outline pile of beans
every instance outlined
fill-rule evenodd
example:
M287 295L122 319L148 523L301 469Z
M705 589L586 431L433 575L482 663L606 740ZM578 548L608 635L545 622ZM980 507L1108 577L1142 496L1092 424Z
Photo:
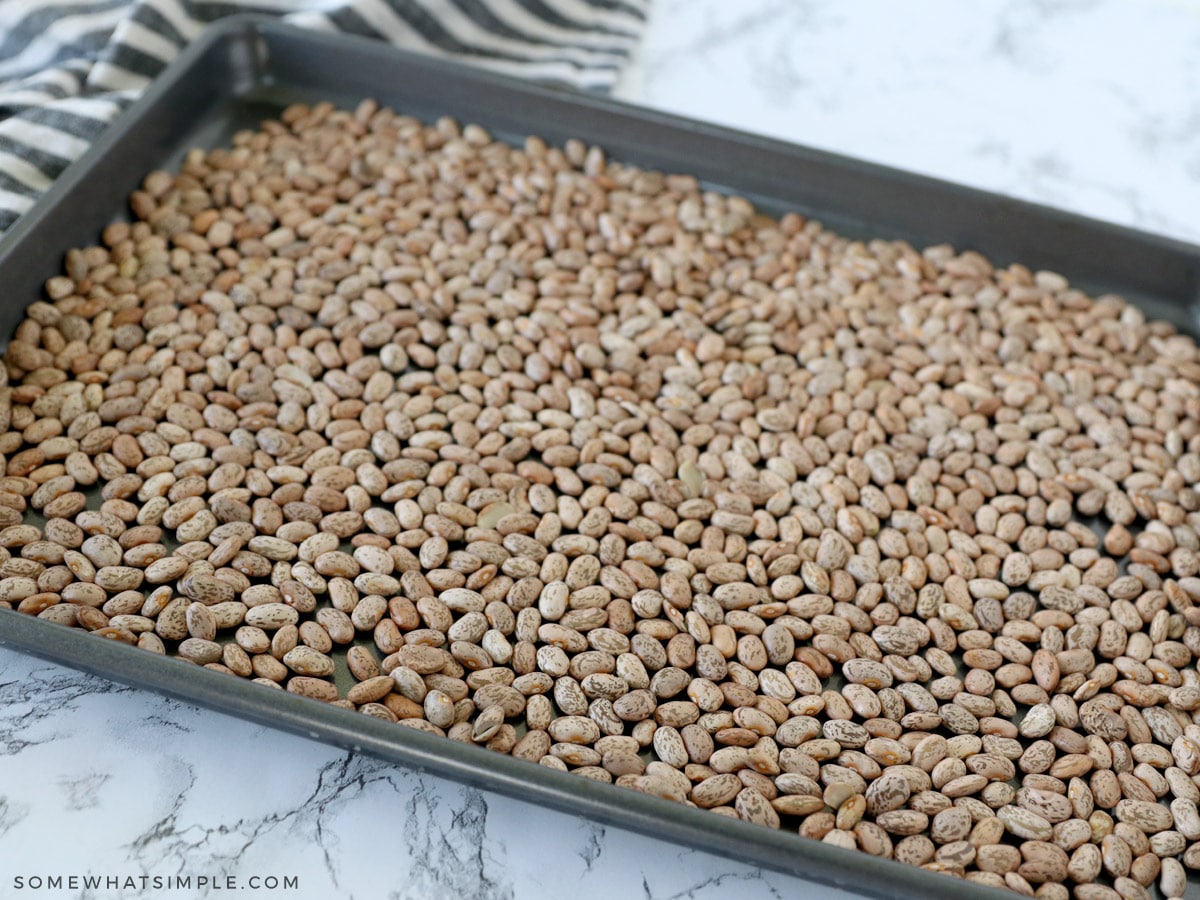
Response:
M1200 605L1200 354L1195 343L1115 297L1088 298L1057 274L993 266L977 253L846 239L794 214L773 221L740 199L703 191L694 179L622 166L582 143L505 145L476 125L424 124L366 102L353 112L298 105L223 149L191 152L177 175L153 172L131 199L135 221L108 226L101 245L72 251L8 344L0 414L0 605L434 734L818 840L1050 900L1183 896L1186 868L1200 868Z

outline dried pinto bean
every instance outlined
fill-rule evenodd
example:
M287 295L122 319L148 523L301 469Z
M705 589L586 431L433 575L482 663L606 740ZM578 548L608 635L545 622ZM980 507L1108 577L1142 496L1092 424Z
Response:
M1040 897L1142 897L1151 882L1177 897L1199 861L1199 653L1200 357L1195 344L1115 297L1088 298L1055 273L994 266L977 253L846 239L795 214L769 220L743 199L703 191L695 179L609 162L598 147L500 144L478 126L420 122L366 102L354 112L297 105L227 149L192 152L178 175L155 171L131 198L136 221L110 225L98 246L72 251L7 346L0 409L7 463L0 485L0 605L380 718L744 820ZM333 679L343 660L354 683L341 694Z

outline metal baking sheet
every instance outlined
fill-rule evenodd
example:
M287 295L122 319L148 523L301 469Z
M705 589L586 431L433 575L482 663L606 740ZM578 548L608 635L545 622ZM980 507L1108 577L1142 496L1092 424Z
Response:
M190 147L213 147L296 101L328 100L349 107L366 97L428 121L444 115L486 126L498 137L518 141L534 133L553 143L574 137L603 146L611 158L660 170L694 174L715 189L741 194L769 213L796 210L850 236L907 240L918 247L941 242L982 252L999 265L1014 261L1061 272L1090 293L1121 293L1149 313L1194 334L1200 324L1200 248L992 194L582 94L517 81L356 38L313 33L250 17L225 20L192 45L17 224L0 244L1 334L6 340L47 279L60 272L65 249L95 243L103 226L124 215L129 194L148 170L175 167ZM0 642L63 664L510 796L859 893L888 898L1002 898L1009 894L619 789L276 691L0 609Z

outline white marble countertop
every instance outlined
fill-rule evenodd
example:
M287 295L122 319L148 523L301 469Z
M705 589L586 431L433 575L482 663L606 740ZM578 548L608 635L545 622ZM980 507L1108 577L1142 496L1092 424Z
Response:
M635 102L1050 205L1186 240L1200 241L1200 3L1189 0L1002 0L826 3L819 0L654 0L654 14L638 60L625 74L617 95Z
M197 891L16 891L14 878L55 874L300 876L300 891L242 890L242 896L392 898L622 897L685 898L847 897L824 888L481 792L75 672L0 647L0 896L191 897ZM624 99L935 175L1193 241L1200 238L1200 7L1181 0L1021 0L826 3L804 0L657 0L641 53L618 87Z

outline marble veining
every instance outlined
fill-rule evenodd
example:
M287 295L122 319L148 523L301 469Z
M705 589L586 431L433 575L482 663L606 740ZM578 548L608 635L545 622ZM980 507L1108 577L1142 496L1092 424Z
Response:
M985 0L969 4L938 0L917 4L839 4L762 0L725 4L708 0L658 0L641 54L617 86L617 94L644 104L1083 213L1094 217L1195 242L1200 234L1200 20L1200 6L1164 0L1130 4L1114 0Z
M0 896L16 876L80 873L128 875L299 875L301 890L281 896L369 898L521 898L542 896L680 898L755 897L805 896L801 881L467 787L67 669L0 647ZM87 835L66 860L43 837L51 832ZM156 896L153 891L108 893L101 890L80 895L89 898ZM820 897L846 898L844 893L821 890Z
M27 805L14 803L4 796L0 796L0 840L3 840L8 833L28 816L30 809Z
M0 896L9 895L13 877L50 874L299 876L298 892L241 892L244 896L380 898L630 898L697 900L816 897L848 900L849 894L484 792L47 663L0 645ZM655 0L644 45L616 91L627 100L922 172L1185 239L1200 237L1200 7L1180 0L1049 0L832 4L806 0ZM154 891L96 891L81 895L90 899L165 896ZM69 853L47 835L71 836Z
M98 806L102 798L98 795L105 784L112 777L108 774L94 771L85 771L77 775L63 775L56 779L56 783L62 793L66 809L80 810Z

